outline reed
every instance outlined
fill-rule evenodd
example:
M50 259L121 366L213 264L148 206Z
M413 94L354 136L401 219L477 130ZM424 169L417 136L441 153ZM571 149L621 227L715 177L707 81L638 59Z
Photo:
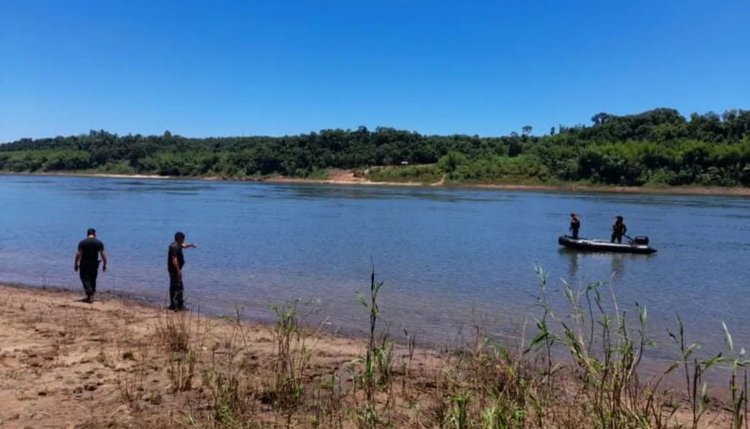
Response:
M691 427L694 429L698 428L701 419L709 406L708 383L703 381L704 374L711 368L721 362L722 358L721 353L704 360L700 360L694 356L695 352L701 347L696 343L687 344L685 331L685 327L679 315L677 321L678 330L676 332L668 331L669 335L679 347L680 357L666 372L670 372L681 365L685 379L685 392L689 402L691 415Z
M736 351L734 344L733 338L726 324L722 322L723 327L728 350L727 356L723 358L723 361L728 363L731 372L729 384L730 402L730 407L732 414L732 429L742 429L744 423L746 429L748 425L747 416L748 406L747 389L748 385L747 370L747 366L750 365L750 360L745 358L746 351L743 347Z
M309 366L312 354L307 342L311 334L306 328L300 326L298 315L300 300L296 299L286 302L281 305L272 307L276 314L276 322L272 330L276 345L276 353L274 367L275 382L274 387L274 405L283 410L291 411L299 406L305 392L304 376Z
M622 306L609 282L597 282L578 287L562 282L563 308L553 308L546 271L536 268L538 286L536 330L516 343L505 344L477 327L472 341L438 357L432 364L426 366L411 329L406 330L401 341L394 340L382 318L380 302L385 283L376 279L374 266L369 277L369 293L357 297L366 310L368 329L361 353L342 363L317 350L321 329L309 329L300 322L300 300L292 300L273 307L276 317L267 339L254 338L238 316L223 326L215 326L201 336L188 315L166 314L157 321L156 337L170 354L168 371L175 388L159 402L175 401L182 391L185 410L182 417L164 420L162 427L221 428L333 428L548 429L629 429L634 428L667 429L713 427L748 428L747 373L748 362L744 349L736 346L728 328L724 326L726 349L699 359L697 343L690 343L682 320L677 318L677 329L668 333L679 349L674 362L658 374L644 378L641 368L645 352L659 346L650 333L648 309L638 305ZM725 411L710 398L705 373L711 369L727 375ZM679 375L684 380L683 391L663 388L665 379ZM221 339L208 348L201 343L206 337ZM122 399L127 400L133 388L127 386ZM148 354L144 349L135 359Z
M387 328L379 331L379 324L380 312L378 298L380 291L384 284L382 281L376 281L374 263L370 277L369 295L358 294L359 301L367 309L369 317L369 335L367 339L368 343L363 357L355 360L355 364L362 364L360 369L354 368L354 379L364 393L365 403L355 407L355 413L357 417L358 427L365 428L375 428L387 422L383 417L386 412L388 406L392 404L390 393L393 343L388 337ZM376 399L377 391L386 391L386 401L380 405Z
M161 344L167 351L177 353L185 353L189 351L191 340L191 317L189 312L174 312L165 310L161 314L155 327L157 337Z

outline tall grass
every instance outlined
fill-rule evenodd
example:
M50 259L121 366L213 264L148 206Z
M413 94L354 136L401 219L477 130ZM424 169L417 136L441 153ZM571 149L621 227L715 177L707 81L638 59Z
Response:
M379 330L380 311L378 297L384 282L375 280L375 270L373 265L370 277L369 295L358 294L360 302L368 311L369 319L368 343L363 358L356 361L362 363L362 369L355 372L355 379L364 392L365 404L356 410L359 426L365 428L374 428L383 423L382 412L392 403L388 399L380 408L375 396L378 390L388 391L390 387L393 351L393 343L388 336L388 329Z
M525 336L516 343L503 343L477 328L472 342L430 361L424 358L426 350L418 348L411 329L405 331L402 342L392 339L381 312L381 295L385 292L384 283L376 279L374 266L369 278L369 293L357 295L368 323L367 337L362 340L362 353L350 359L331 360L328 353L318 350L320 331L305 327L300 321L300 300L292 300L273 307L276 317L267 340L252 339L238 317L223 327L215 327L210 337L226 332L212 347L202 346L188 315L168 313L158 322L157 335L166 351L172 352L171 365L182 365L182 369L169 367L175 393L192 391L184 419L173 419L172 426L199 428L369 428L512 429L530 428L665 429L712 427L748 429L747 368L750 363L743 348L737 347L727 326L723 327L726 349L700 359L697 344L690 343L683 321L677 318L677 329L668 333L679 349L672 364L662 371L646 376L642 366L646 352L659 346L650 333L647 308L620 304L611 283L598 282L578 287L562 282L563 306L553 308L546 271L537 267L538 316L527 346ZM716 406L704 377L709 369L727 377L725 409ZM676 376L684 381L682 390L666 389L665 379L673 383ZM196 382L193 372L203 375Z
M307 342L311 334L306 328L300 326L298 315L300 299L288 301L281 305L272 307L276 314L276 322L273 328L273 334L276 344L276 351L274 373L275 377L274 392L274 404L281 409L291 411L299 406L305 392L304 375L309 366L312 354Z
M722 323L728 350L728 355L722 360L729 364L731 374L729 383L730 403L732 415L732 429L741 429L744 423L747 428L748 425L747 417L748 407L748 386L747 367L750 363L750 360L745 358L746 351L743 347L736 351L734 344L733 338L725 323Z
M192 316L187 312L176 313L164 310L158 320L156 327L156 335L163 347L169 353L167 372L171 381L171 389L176 392L191 390L195 373L195 368L197 353L191 346L192 331L195 325L192 321Z

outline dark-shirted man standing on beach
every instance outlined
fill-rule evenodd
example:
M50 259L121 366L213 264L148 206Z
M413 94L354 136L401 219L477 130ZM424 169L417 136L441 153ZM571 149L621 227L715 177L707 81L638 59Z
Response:
M104 244L96 238L96 230L90 227L87 231L87 238L79 242L77 252L75 257L74 270L79 272L82 285L86 294L85 302L91 303L96 290L96 282L98 274L99 261L99 256L101 256L102 267L102 271L107 271L107 257L104 248Z
M170 279L170 287L169 289L170 303L169 309L176 311L186 310L184 303L184 290L182 274L182 269L185 263L183 253L183 249L188 248L196 248L196 244L189 244L185 243L185 234L181 232L176 232L174 238L174 242L169 246L168 255L168 268Z

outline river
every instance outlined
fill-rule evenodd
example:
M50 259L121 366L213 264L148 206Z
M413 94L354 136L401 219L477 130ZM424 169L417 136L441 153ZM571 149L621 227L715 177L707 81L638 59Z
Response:
M186 298L190 308L221 315L240 313L243 318L261 321L274 320L271 305L297 298L316 302L303 308L304 317L324 322L326 329L354 335L364 332L368 322L367 309L360 304L357 293L368 293L371 268L383 285L380 297L382 316L396 339L408 332L425 342L448 344L469 340L476 326L501 339L514 338L533 327L539 290L535 267L542 267L548 274L548 296L559 317L564 317L565 297L561 290L565 281L576 288L601 280L605 296L615 295L619 307L633 313L636 303L648 309L650 333L661 342L668 342L667 329L674 329L678 313L687 327L688 340L701 342L706 350L718 351L724 348L723 321L728 325L738 346L750 346L750 330L746 324L750 300L746 270L750 256L750 199L739 197L533 192L415 187L346 186L84 177L0 176L0 282L81 289L72 267L76 245L90 226L96 228L110 258L110 271L100 276L100 291L112 291L162 303L167 301L166 251L175 231L182 230L199 248L186 250ZM559 249L556 239L567 230L570 212L578 212L582 221L581 236L607 238L615 215L623 215L631 235L648 235L658 253L651 255L580 253Z

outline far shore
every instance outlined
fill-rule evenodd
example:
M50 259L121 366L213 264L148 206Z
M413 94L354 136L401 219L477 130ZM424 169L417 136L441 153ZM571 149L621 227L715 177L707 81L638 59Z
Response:
M264 177L232 178L217 176L170 176L143 174L126 174L75 172L0 172L0 175L92 177L132 179L167 180L195 180L262 183L279 184L306 184L376 186L399 187L412 187L458 189L479 189L530 192L589 193L665 195L724 196L732 196L745 197L750 196L750 187L686 186L616 186L581 184L572 183L566 184L536 184L532 185L495 183L491 184L447 184L442 181L434 183L408 182L389 182L373 181L363 177L357 177L352 170L342 170L332 169L327 179L316 179L280 176L276 175Z

